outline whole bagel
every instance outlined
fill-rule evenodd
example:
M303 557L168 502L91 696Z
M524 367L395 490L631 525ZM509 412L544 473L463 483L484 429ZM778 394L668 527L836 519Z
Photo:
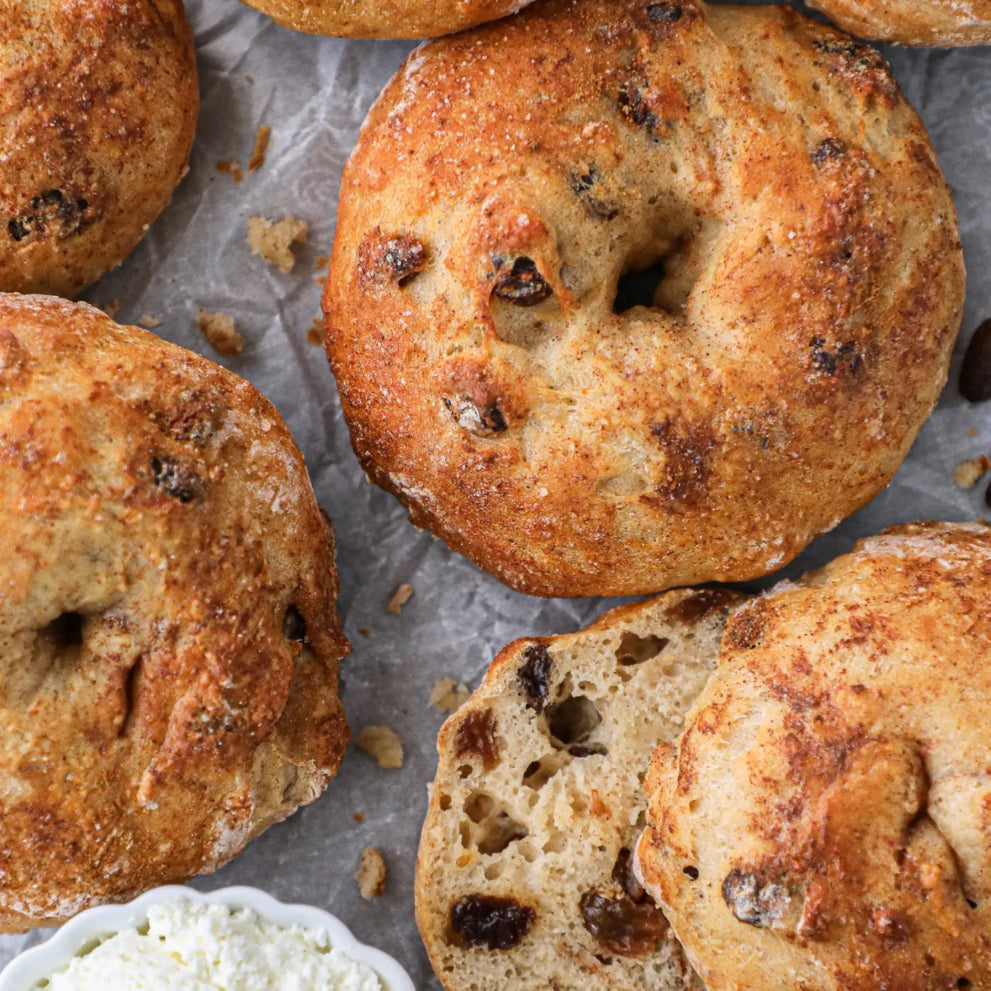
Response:
M546 596L625 595L712 580L743 580L775 570L889 482L938 397L960 319L965 277L955 211L923 127L876 51L788 10L629 0L552 0L535 4L508 21L426 44L414 52L371 111L344 175L331 270L324 297L327 348L356 451L371 479L399 496L414 520L514 588ZM625 276L659 263L661 276L627 300Z
M506 16L525 6L531 0L243 0L248 4L267 15L283 26L306 33L353 38L423 38L447 34Z
M666 908L666 915L709 991L874 991L885 988L918 991L991 987L991 746L987 730L987 706L991 691L991 531L986 524L931 524L894 527L796 584L784 584L735 611L726 628L716 672L691 711L679 741L657 747L648 777L648 827L638 844L639 870L646 887Z
M340 762L349 734L337 693L338 661L349 649L338 624L332 530L317 506L300 453L275 409L247 382L198 356L135 328L118 326L96 309L46 297L0 294L0 728L0 932L53 924L95 903L127 899L152 886L212 870L238 853L250 838L318 796Z
M991 44L991 0L874 0L809 0L811 6L817 8L846 30L862 37L914 46L933 46L946 47Z
M192 37L180 0L0 0L0 290L75 296L131 251L169 200L186 169L194 134L198 101L197 73Z

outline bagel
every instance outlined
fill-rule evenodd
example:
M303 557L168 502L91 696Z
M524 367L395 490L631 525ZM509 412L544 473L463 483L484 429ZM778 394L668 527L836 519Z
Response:
M122 261L164 207L186 169L194 134L198 102L197 74L192 35L179 0L0 0L0 259L0 290L75 296L105 272Z
M890 480L939 395L962 311L964 272L955 210L922 125L876 51L788 10L629 0L542 0L509 20L424 45L414 52L371 111L343 177L336 237L324 302L327 349L356 452L370 478L402 499L412 519L515 589L546 596L625 595L708 581L746 580L784 565L815 537L868 501ZM634 273L663 265L644 291Z
M248 4L272 18L282 26L307 33L352 38L420 38L444 35L509 15L524 6L529 0L389 0L243 0Z
M341 760L349 732L337 694L338 661L349 649L337 619L332 530L316 504L301 455L275 409L248 383L211 362L135 328L118 326L97 309L47 297L0 295L0 731L0 932L53 924L95 903L128 899L148 888L212 870L238 853L251 837L318 796Z
M676 744L660 744L647 779L648 827L638 844L639 872L646 888L659 900L708 991L874 991L881 988L924 990L991 987L991 745L987 731L987 701L991 694L991 531L986 524L929 524L894 527L796 584L786 583L735 611L727 624L716 672L697 701Z
M954 0L809 0L810 6L818 9L844 29L862 37L912 46L932 46L946 47L991 44L991 0L968 0L964 3Z

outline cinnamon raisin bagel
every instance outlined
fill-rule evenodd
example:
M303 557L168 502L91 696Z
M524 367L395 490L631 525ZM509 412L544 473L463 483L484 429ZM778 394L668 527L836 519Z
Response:
M940 392L961 313L964 275L955 210L923 127L877 52L788 9L705 6L691 0L548 0L501 23L426 44L414 52L373 108L343 177L337 233L324 300L327 348L356 451L370 478L403 500L412 518L514 588L548 597L631 594L712 580L742 580L772 571L877 493L892 477Z
M944 47L991 44L991 0L881 0L809 0L810 5L820 10L846 30L862 37L914 46L937 46Z
M523 7L530 0L243 0L285 27L308 33L351 38L423 38L447 34L506 16Z
M198 87L192 36L180 0L0 0L0 290L73 296L121 261L133 248L168 201L186 169L196 122Z
M300 453L275 409L248 383L211 362L135 328L118 326L98 310L47 297L0 295L0 718L0 932L57 922L94 903L130 898L148 887L212 870L238 853L250 838L318 796L340 762L349 733L337 693L338 662L348 649L337 619L332 530L316 504Z
M796 584L786 583L734 611L727 625L716 671L692 710L679 741L656 749L648 779L648 828L637 845L642 882L659 901L709 991L844 991L978 989L991 987L991 748L986 722L991 683L991 531L986 524L930 524L894 527Z

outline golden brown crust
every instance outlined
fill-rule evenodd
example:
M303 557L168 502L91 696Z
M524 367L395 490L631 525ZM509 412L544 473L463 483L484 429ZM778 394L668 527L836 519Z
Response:
M726 627L717 671L689 715L680 741L657 748L648 779L649 825L638 846L643 881L668 909L669 919L710 991L873 991L884 987L917 991L991 987L991 750L987 730L987 700L991 695L991 531L986 524L928 524L894 527L796 584L784 584L737 610Z
M330 277L324 295L328 351L359 459L373 480L402 498L413 519L513 587L540 595L634 594L710 580L742 580L777 568L888 483L938 396L960 318L964 276L955 212L924 130L877 52L787 10L605 0L552 0L499 24L428 44L415 51L372 110L344 175ZM663 258L666 272L655 307L612 312L620 276Z
M98 310L45 297L0 295L0 737L0 930L10 931L58 921L95 902L124 899L154 885L211 870L235 855L252 836L317 796L338 766L349 734L337 693L338 661L349 649L338 624L332 531L316 504L301 456L278 413L251 385L205 359L138 329L118 326Z
M845 29L858 36L906 45L947 47L991 44L991 0L809 0L810 5L820 10Z
M530 0L243 0L284 26L308 33L351 38L423 38L444 35L503 17L523 7Z
M197 75L192 35L179 0L39 0L0 0L0 148L0 290L51 293L73 296L125 257L168 201L187 164L194 133L198 103Z

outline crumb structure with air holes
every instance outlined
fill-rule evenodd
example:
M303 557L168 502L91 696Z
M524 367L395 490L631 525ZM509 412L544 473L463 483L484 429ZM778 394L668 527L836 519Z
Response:
M0 576L0 932L58 922L95 903L128 899L148 888L214 869L238 853L253 836L318 796L343 757L349 731L337 693L338 663L348 649L335 609L337 590L332 529L316 502L300 452L273 406L247 382L209 361L134 327L119 326L98 309L49 297L0 294L0 524L4 543Z
M991 528L986 524L924 523L891 528L798 582L787 582L739 607L727 622L716 672L697 701L677 742L659 741L646 783L649 827L637 847L642 882L664 905L669 921L709 991L795 991L991 988L991 746L987 731L987 700L991 692Z
M879 53L789 9L632 0L539 0L511 20L429 43L415 50L372 109L344 174L330 273L324 295L328 351L356 452L370 478L402 499L414 521L517 590L555 596L640 594L708 581L740 581L773 571L880 491L893 476L940 393L963 307L964 271L955 210L926 134Z
M661 911L638 884L632 869L632 850L646 819L642 782L654 743L677 736L689 706L713 669L726 617L743 597L723 589L671 592L643 603L618 607L578 634L513 642L497 656L481 685L444 725L438 739L439 763L419 848L416 878L416 916L435 971L448 991L498 991L510 985L517 991L582 991L590 987L618 991L671 991L692 987L692 975Z

